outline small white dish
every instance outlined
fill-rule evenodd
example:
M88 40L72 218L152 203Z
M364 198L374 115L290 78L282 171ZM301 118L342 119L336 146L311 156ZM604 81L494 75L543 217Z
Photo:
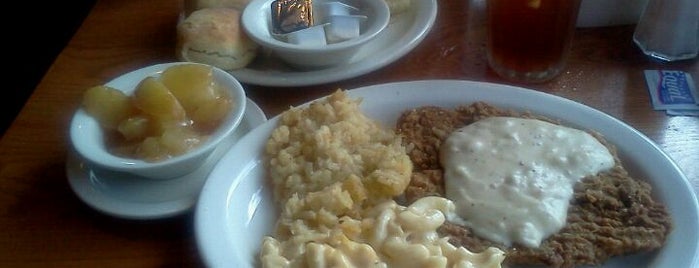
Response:
M568 126L597 131L616 147L622 162L633 177L647 180L653 187L653 194L667 207L673 218L674 227L663 247L656 251L612 258L598 268L639 267L697 267L699 263L699 203L688 179L670 157L652 141L637 130L617 119L583 104L557 96L538 91L512 86L480 82L452 80L427 80L391 83L370 86L346 91L351 98L362 98L360 107L367 116L389 127L393 127L397 118L404 110L424 105L438 105L444 107L452 107L477 101L485 101L502 108L523 111L558 119ZM257 259L262 237L271 233L278 215L265 164L264 145L279 121L278 115L252 131L226 153L214 168L202 190L195 212L195 229L196 241L204 261L210 267L257 267L259 263Z
M92 116L82 107L78 108L71 121L70 128L70 139L75 151L88 161L105 169L122 172L126 172L154 179L168 179L181 176L191 172L199 167L223 139L234 131L242 120L245 111L246 101L246 94L241 84L230 73L213 66L205 65L212 68L214 81L221 85L232 100L232 107L215 130L211 133L206 141L186 153L155 162L150 162L135 158L122 157L109 152L105 141L106 139L104 130L96 118ZM123 91L127 96L131 96L142 81L147 77L159 77L162 72L170 67L177 65L204 65L199 63L185 62L174 62L149 66L135 70L119 76L104 85Z
M230 147L251 130L267 120L262 110L252 101L248 99L246 107L245 115L238 129L225 139L203 165L194 172L181 177L165 180L155 180L144 178L121 172L108 171L89 164L73 151L68 152L66 167L67 176L70 187L83 202L100 212L119 218L142 220L164 218L178 215L191 210L196 202L200 191L209 173L220 158Z
M329 67L348 62L361 48L374 39L387 27L390 17L390 12L386 1L366 0L342 0L349 5L358 8L358 15L362 15L367 17L361 28L359 36L354 38L335 43L330 42L326 44L316 45L302 45L298 43L291 43L279 40L273 32L271 3L275 0L253 0L248 3L241 16L241 25L249 37L261 46L272 52L287 64L303 69L312 69Z
M391 18L389 25L373 40L368 43L363 47L346 63L327 68L312 70L302 70L296 69L284 63L276 56L264 49L251 64L241 69L229 71L239 80L244 83L256 85L293 88L294 87L315 85L333 82L356 77L373 71L383 67L401 58L417 46L426 36L434 24L437 14L437 0L413 0L410 9Z

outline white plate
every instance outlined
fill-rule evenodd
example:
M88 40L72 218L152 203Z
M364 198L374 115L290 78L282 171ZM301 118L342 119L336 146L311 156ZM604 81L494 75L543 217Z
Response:
M354 77L376 70L393 62L409 52L423 40L433 25L437 14L437 0L412 0L411 9L392 18L387 28L372 41L360 49L355 56L349 63L324 69L312 70L301 70L292 68L284 64L272 55L268 55L264 52L260 53L255 61L245 68L229 72L241 82L258 85L286 87L315 85L337 81Z
M133 219L153 219L174 216L185 212L193 208L206 179L216 162L245 134L266 121L266 117L262 110L252 101L248 99L245 114L238 128L230 137L226 138L201 167L192 173L184 176L167 180L156 180L143 178L125 173L102 170L91 166L81 159L79 155L73 151L68 152L66 167L68 180L72 189L80 199L93 208L106 214L122 218Z
M465 81L434 80L396 83L371 86L347 91L351 97L363 97L361 108L370 117L392 128L401 111L426 104L452 107L477 101L485 101L500 107L521 110L529 110L537 114L560 119L568 126L596 130L605 136L608 141L617 146L621 159L631 174L639 178L647 178L654 186L654 193L668 208L674 219L675 228L668 238L666 245L656 253L613 258L601 267L692 267L699 264L698 248L699 244L699 207L696 196L687 179L673 161L654 143L638 131L611 116L579 103L542 92L504 85ZM275 117L252 131L226 153L211 173L202 191L195 213L195 226L196 240L204 260L210 267L254 266L263 235L270 233L276 218L276 208L273 204L271 190L266 182L267 178L263 163L264 144L279 120Z

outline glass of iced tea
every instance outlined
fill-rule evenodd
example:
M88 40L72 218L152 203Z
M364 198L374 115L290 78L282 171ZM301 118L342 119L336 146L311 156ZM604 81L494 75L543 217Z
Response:
M566 64L566 59L570 49L574 33L575 25L580 4L580 0L487 0L487 56L490 67L499 75L508 79L521 82L543 82L551 79L560 74Z

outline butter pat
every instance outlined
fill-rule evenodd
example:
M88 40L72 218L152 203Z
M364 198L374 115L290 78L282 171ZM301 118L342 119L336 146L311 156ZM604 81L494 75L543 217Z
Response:
M325 33L328 43L336 43L358 37L360 33L361 24L368 19L366 16L360 16L332 16L329 18L329 22L325 27Z
M319 3L317 6L317 21L321 23L326 23L330 22L329 17L334 16L347 16L357 14L359 11L359 9L341 2L334 1L330 2Z
M308 28L314 25L313 20L313 15L312 2L309 0L274 0L271 5L272 26L273 26L272 32L276 34L284 34Z
M297 45L310 47L317 46L323 46L327 44L326 34L323 25L315 26L290 33L285 35L286 42Z

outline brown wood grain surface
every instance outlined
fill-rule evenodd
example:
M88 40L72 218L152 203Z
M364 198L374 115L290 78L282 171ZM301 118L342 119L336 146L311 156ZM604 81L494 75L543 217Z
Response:
M165 0L99 0L80 28L52 65L0 142L0 267L197 267L203 265L197 251L191 213L168 219L149 221L124 220L104 215L82 203L70 189L66 176L66 155L69 148L68 129L70 118L80 103L83 91L91 86L104 83L125 72L155 63L175 61L175 26L182 9L181 1ZM631 41L634 25L577 29L572 52L565 72L553 81L541 84L518 85L565 97L600 110L625 122L647 136L672 157L690 180L695 191L699 190L699 117L671 117L652 109L643 76L644 69L674 69L691 73L695 81L699 81L699 65L696 59L672 63L654 61L642 54ZM300 104L330 93L338 88L351 88L387 82L430 79L459 79L512 84L501 79L488 69L484 54L483 27L480 1L440 1L436 23L425 39L412 51L398 60L376 71L354 78L316 86L285 88L245 85L249 97L261 106L269 118L292 106Z

